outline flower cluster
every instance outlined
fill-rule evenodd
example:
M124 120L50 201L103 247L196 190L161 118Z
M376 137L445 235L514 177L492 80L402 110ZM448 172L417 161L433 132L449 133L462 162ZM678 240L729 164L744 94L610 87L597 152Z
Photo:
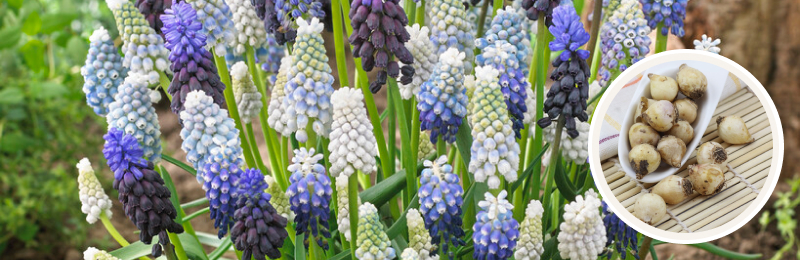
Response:
M659 25L663 25L660 32L663 35L667 35L671 32L674 36L683 37L685 34L684 27L684 22L688 0L638 0L642 5L642 9L651 29L656 29Z
M125 214L136 226L141 232L139 236L140 241L146 244L152 243L152 238L158 234L159 239L158 244L154 244L152 248L152 255L156 257L160 256L163 250L162 246L166 246L170 242L167 232L180 233L184 231L182 226L174 221L177 216L177 212L170 200L171 194L160 175L154 169L153 163L147 161L142 157L144 153L135 138L115 128L110 128L108 132L104 137L106 141L103 149L103 153L111 170L115 173L115 179L112 187L118 191L118 200L122 202Z
M477 86L471 103L475 103L470 117L473 141L471 147L471 157L468 170L474 174L476 182L486 182L491 189L497 189L502 181L500 175L504 176L507 181L511 182L516 181L519 162L520 149L515 139L514 131L507 113L506 104L503 99L504 94L498 82L499 71L489 66L476 67Z
M396 258L396 253L388 237L380 220L377 209L370 203L365 203L359 207L359 226L357 236L357 241L358 247L355 251L356 259L362 259L389 260Z
M328 148L330 155L329 159L331 163L330 171L331 176L335 177L340 175L349 176L358 170L366 174L376 171L376 160L377 152L376 141L373 132L373 128L363 104L363 94L361 90L351 88L347 87L343 87L333 93L331 98L333 102L333 121L331 126L330 141Z
M719 53L721 49L717 46L721 43L721 39L714 39L710 37L709 37L705 34L703 34L701 40L694 40L693 43L695 46L695 50L700 50L707 51L712 53L719 54Z
M175 75L168 89L169 94L173 96L171 107L172 111L177 114L184 110L187 96L192 91L200 90L211 96L217 105L223 106L225 102L223 92L226 86L221 81L216 68L213 55L205 49L206 37L200 30L203 26L197 18L197 14L190 4L181 2L173 5L161 18L164 24L165 37L167 41L166 46L171 50L169 57L172 62L171 69Z
M529 99L527 90L529 89L527 78L527 65L522 65L519 59L517 47L504 40L495 40L496 36L491 35L486 38L476 40L476 45L483 50L476 58L476 63L480 66L491 66L498 70L499 74L496 76L499 80L506 105L506 110L510 117L515 137L521 138L520 131L524 128L525 114L528 112L527 103Z
M233 43L235 30L234 24L231 19L233 16L229 7L223 0L184 0L185 2L190 3L193 9L197 11L197 20L201 21L202 27L200 33L206 35L206 49L213 48L216 55L224 57L227 53L227 47Z
M521 260L539 260L544 252L543 243L543 239L542 218L544 210L540 201L536 200L531 200L526 209L524 219L520 226L520 236L518 242L518 246L514 253L514 258Z
M406 214L406 218L409 235L409 243L408 248L412 249L416 254L417 252L420 259L433 260L438 260L439 256L435 254L436 252L436 247L431 242L431 237L424 225L424 221L418 209L410 208Z
M560 225L560 232L557 237L560 256L565 259L582 260L596 259L604 250L607 239L606 232L602 217L600 213L601 202L596 193L590 189L583 196L578 195L575 201L564 206L565 212L563 216L564 220Z
M262 63L262 70L263 70L269 73L278 74L281 63L281 61L286 55L286 46L277 44L274 35L270 34L267 34L267 39L265 45L261 48L256 49L256 53L258 61Z
M89 224L95 223L100 217L104 213L109 219L112 215L111 207L112 203L96 176L91 164L87 158L82 158L76 166L79 171L78 180L79 196L81 203L81 211L87 215L86 220Z
M136 74L143 75L149 84L155 84L159 82L159 75L157 71L167 71L170 66L170 62L167 58L169 52L164 45L164 39L151 28L148 22L132 3L125 0L106 0L108 6L112 11L117 23L117 27L123 41L123 45L121 50L124 55L123 62L123 66L130 69L129 74Z
M579 133L578 137L562 136L560 143L560 150L564 160L573 162L579 165L586 163L588 156L587 145L588 147L588 137L590 124L585 122L581 122L573 118L576 129ZM543 135L545 140L549 143L553 143L555 138L555 125L551 125L543 129ZM548 165L549 158L542 158L543 165ZM549 149L548 154L553 150Z
M511 7L516 11L519 16L524 17L528 17L528 9L523 8L523 3L529 0L512 0ZM522 22L522 28L530 34L535 35L538 30L538 25L534 23L532 19L524 19Z
M482 209L477 214L475 223L473 226L473 241L475 246L473 256L474 259L507 259L512 257L512 253L516 246L519 235L519 225L512 215L513 206L505 199L507 192L503 189L496 197L487 191L485 194L485 199L477 204Z
M430 1L426 8L430 19L431 41L434 44L436 52L440 55L444 55L449 49L454 48L463 53L467 61L472 61L474 58L474 38L472 24L468 22L467 14L462 1L456 0L436 0ZM464 71L468 73L472 71L472 62L467 62L464 66Z
M471 35L474 35L475 37L479 37L478 32L479 27L478 26L480 15L482 8L481 8L484 4L484 0L477 0L477 4L473 5L473 8L468 8L467 13L467 21L472 24L471 29ZM485 32L489 30L491 26L492 18L491 13L486 12L488 14L484 17L483 32ZM465 7L468 1L464 1ZM476 0L469 0L474 1Z
M283 116L287 116L286 122L286 126L282 134L287 137L289 133L296 131L296 139L301 142L305 142L309 139L306 129L310 122L312 127L318 135L327 137L331 120L332 108L330 98L334 91L332 85L334 81L331 68L328 64L324 43L321 34L323 26L316 17L309 22L299 17L296 22L300 25L298 32L298 39L292 55L292 65L288 74L284 90L286 95L283 100L283 105L286 109Z
M267 33L263 24L257 15L253 5L247 0L225 0L233 13L232 20L236 29L234 40L231 46L233 55L240 55L245 54L246 46L259 47L266 43L266 35Z
M267 183L268 187L265 191L272 196L271 197L270 201L278 213L282 216L287 219L294 219L294 212L291 211L289 201L284 192L279 186L275 179L270 175L264 175L264 181Z
M406 248L402 253L400 257L401 260L420 260L423 258L420 258L420 254L412 248L408 247L410 248Z
M512 6L506 6L505 9L499 9L493 19L488 29L484 34L483 39L491 41L488 43L504 40L516 47L516 52L511 54L516 56L520 68L526 75L531 59L530 38L524 25L525 20Z
M250 123L252 118L258 117L259 114L263 106L261 93L257 89L252 79L247 66L244 62L238 62L231 68L231 74L234 96L240 117L244 123Z
M202 187L209 201L210 217L214 222L214 227L218 229L218 235L220 239L225 236L229 228L234 225L234 216L236 196L236 189L239 184L242 173L242 168L243 163L241 157L242 154L241 147L228 147L224 144L209 150L209 155L206 157L204 166L200 171L197 176L203 179Z
M573 7L564 5L555 9L553 13L553 24L549 29L555 38L549 45L552 51L564 51L553 62L554 69L549 77L554 81L547 94L547 98L544 103L544 109L548 116L538 120L537 124L544 129L560 116L564 116L566 123L567 134L575 139L579 134L573 117L585 122L588 118L586 111L589 85L588 80L590 69L585 60L589 55L588 51L579 48L589 40L589 34L584 30L579 17Z
M332 192L331 183L330 179L326 175L324 166L317 162L323 158L323 154L315 154L315 150L312 148L308 150L301 148L294 151L294 156L292 159L292 164L288 167L288 171L292 172L290 179L290 185L285 193L290 198L291 209L296 215L294 221L297 225L296 228L297 234L306 234L303 243L307 248L309 245L309 238L313 237L318 245L327 251L328 245L326 238L330 238L331 234L328 228L329 208Z
M430 233L433 244L441 248L443 252L450 252L448 248L455 248L465 244L462 238L465 234L461 227L463 221L462 217L463 189L460 185L460 179L457 174L453 173L453 169L451 165L447 164L447 157L443 155L434 161L430 161L426 160L423 165L426 167L422 171L420 179L420 186L418 193L421 212L425 223L425 227Z
M338 208L337 213L337 220L338 228L339 232L343 234L346 241L351 241L349 206L348 181L348 176L342 175L335 177L335 183L337 194L337 204ZM358 205L361 205L361 201L360 197L357 197Z
M183 122L183 126L181 130L180 135L183 140L181 148L186 154L187 161L192 164L195 169L205 169L205 164L209 161L212 156L212 151L217 148L224 147L223 151L231 148L233 153L228 158L235 159L240 162L234 164L241 168L242 163L240 158L242 153L241 144L239 137L239 131L235 127L235 122L228 115L227 110L221 109L218 105L214 103L212 98L206 95L204 92L195 90L187 94L185 106L185 110L180 113L180 117ZM205 183L204 176L198 174L197 179L201 184Z
M422 131L419 136L419 142L417 158L422 159L427 157L435 153L436 149L434 145L431 141L428 132L424 131Z
M313 17L319 18L321 19L325 17L325 13L322 2L318 0L275 0L275 10L277 15L277 19L282 29L283 28L292 28L292 22L301 17L306 13Z
M628 247L632 249L634 258L639 260L638 251L638 245L637 232L620 219L619 217L610 210L607 204L603 200L602 204L603 214L603 222L606 228L606 233L607 239L605 247L607 252L606 255L606 259L611 259L614 251L618 252L623 260L626 259ZM615 246L612 251L611 246Z
M181 0L174 1L172 0L136 0L135 5L139 11L145 18L151 27L159 34L163 34L162 30L163 24L160 18L160 16L164 14L167 9L171 8L174 2L180 2Z
M545 21L545 25L550 26L553 24L553 13L555 8L558 7L561 1L559 0L522 0L521 6L525 11L527 17L531 20L537 20L541 17L544 17Z
M276 10L276 4L275 0L250 0L252 5L255 9L257 15L262 21L267 33L274 35L277 44L282 45L288 42L294 42L298 32L292 27L283 27L279 22L278 14Z
M90 43L87 56L85 61L85 65L81 68L81 74L84 79L83 91L86 95L87 103L98 116L105 116L108 112L108 105L113 102L119 86L127 75L127 69L122 66L122 58L105 28L99 27L90 37Z
M292 61L294 56L286 56L281 59L280 68L273 82L273 86L268 107L268 117L267 121L268 125L286 137L293 132L296 127L296 122L290 122L286 112L288 109L289 104L283 102L286 97L285 87L290 73L293 66Z
M93 247L90 247L85 250L83 254L84 256L84 260L121 260L118 258L113 256L107 252Z
M431 130L430 139L432 143L437 143L437 138L441 135L443 141L451 143L455 141L458 129L467 113L467 106L468 100L463 82L465 72L464 68L467 62L464 61L465 54L451 47L448 51L441 54L439 61L429 80L423 83L417 97L417 108L420 112L421 130Z
M118 89L115 99L108 107L109 112L106 116L107 123L109 128L116 128L122 131L138 140L140 146L144 153L144 158L155 163L160 162L162 149L160 139L160 128L157 115L155 109L151 103L150 90L145 82L140 75L130 75Z
M412 82L415 71L413 66L414 58L404 44L410 40L410 35L405 26L408 24L408 19L402 7L398 4L399 0L367 0L363 1L351 1L350 15L353 32L348 39L353 48L353 57L360 57L363 69L368 72L372 71L374 67L378 68L377 78L371 81L369 87L371 92L377 93L387 81L387 77L397 78L402 70L403 76L400 80L402 84L408 84ZM392 55L405 65L401 68L397 61L392 60Z
M415 96L419 93L421 84L430 77L434 67L438 61L439 56L435 52L434 46L429 37L429 28L425 26L420 27L419 23L412 26L406 26L406 30L410 36L410 40L404 44L413 57L415 63L411 64L414 70L411 82L407 84L402 83L398 85L400 94L403 99L409 99ZM405 75L401 69L401 77Z
M618 8L613 11L601 28L600 38L602 58L601 63L601 67L598 72L598 76L601 86L606 86L615 74L619 73L627 69L631 65L644 58L649 51L650 39L647 35L651 32L637 1L633 0L622 0Z
M267 259L277 259L281 257L280 249L288 236L286 229L287 219L280 215L270 203L271 195L265 192L268 187L261 172L255 169L248 169L242 173L237 192L236 210L234 216L236 222L231 231L231 239L236 249L242 251L242 259Z

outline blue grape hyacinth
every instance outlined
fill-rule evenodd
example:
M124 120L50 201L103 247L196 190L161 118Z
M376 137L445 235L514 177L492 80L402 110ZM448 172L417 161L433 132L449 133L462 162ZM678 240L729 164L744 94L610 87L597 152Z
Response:
M203 180L202 187L209 202L210 213L210 217L214 222L214 227L218 229L218 237L221 238L225 236L230 228L234 225L234 213L235 209L234 204L236 200L236 189L242 174L241 166L242 168L241 147L229 147L223 145L210 149L210 154L206 158L206 162L198 174L198 176L202 176Z
M90 43L87 56L85 61L85 65L81 68L81 74L84 78L83 92L86 94L87 103L98 116L105 116L108 112L108 105L114 101L118 86L122 84L127 75L127 69L122 66L122 58L105 28L99 27L90 37Z
M496 197L487 191L485 194L485 199L477 204L482 209L477 214L475 223L473 226L473 241L475 246L473 256L474 259L483 260L495 259L502 260L512 257L519 235L519 224L513 217L513 208L515 207L506 200L507 192L503 189Z
M257 16L261 19L268 34L274 35L276 41L279 45L283 45L288 42L294 42L298 32L292 27L282 27L278 19L278 14L276 10L276 0L250 0L252 5L255 9Z
M629 247L632 251L632 255L638 260L639 258L638 253L638 243L637 232L620 219L617 215L612 212L604 200L602 203L603 219L604 225L605 223L607 240L605 246L607 251L605 255L607 259L611 259L614 252L619 253L622 259L626 259Z
M429 80L423 83L417 97L417 108L420 112L419 120L421 121L421 128L423 131L430 130L430 139L432 143L436 143L439 136L446 142L451 143L455 141L459 126L461 125L467 112L468 98L466 94L466 89L464 85L464 64L472 62L464 62L465 54L451 47L448 51L442 54Z
M201 32L202 24L197 18L197 14L190 4L182 2L174 5L161 18L164 22L165 37L167 41L166 45L171 51L169 57L172 62L171 69L175 74L167 91L173 96L171 108L174 113L179 114L184 108L187 96L191 91L201 90L212 97L217 105L221 106L225 104L223 92L226 86L221 81L216 68L213 55L205 49L207 37Z
M241 176L237 190L238 194L236 202L236 209L234 217L236 222L231 231L231 239L236 249L242 251L242 259L249 259L253 258L259 260L268 259L277 259L281 257L280 249L288 236L286 229L287 219L281 216L270 202L272 196L264 191L268 189L268 185L265 181L264 176L258 169L247 169Z
M167 57L170 53L164 45L164 39L152 28L147 20L132 3L126 0L106 0L107 5L112 12L116 21L118 31L122 39L123 43L121 51L124 55L123 62L123 66L129 69L129 74L138 74L143 76L149 84L157 84L159 81L159 71L165 71L169 73L170 62Z
M651 31L637 1L633 0L622 0L618 8L613 11L601 28L600 37L601 51L602 57L601 62L601 66L598 72L598 78L601 86L605 86L613 79L614 75L622 72L635 63L644 58L649 51L649 46L651 41L648 35Z
M671 32L673 34L679 37L683 37L685 35L684 26L684 22L688 0L638 0L642 5L642 9L651 29L656 29L659 24L664 24L659 33L666 36Z
M512 6L506 6L505 9L499 9L491 22L490 26L483 36L483 40L489 40L489 45L493 42L504 40L516 47L516 51L515 55L520 64L519 66L526 75L530 62L531 56L530 41L530 37L525 26L525 20ZM476 42L476 47L481 48Z
M436 49L436 53L442 55L451 48L454 48L461 52L463 52L467 61L472 61L474 58L474 38L472 25L469 21L467 11L464 7L464 3L459 0L436 0L428 2L426 9L429 13L430 20L429 25L431 32L431 39ZM468 73L472 71L472 62L467 62L464 66L464 71Z
M514 130L515 137L521 138L521 131L524 127L525 115L528 110L526 102L528 98L527 90L529 89L528 78L526 70L528 66L522 63L518 56L519 51L515 46L504 40L496 40L496 35L491 35L486 38L476 40L476 45L483 50L476 58L476 63L480 66L490 66L499 71L498 78L506 105L507 110Z
M275 0L275 9L278 21L282 28L288 28L293 27L293 22L298 18L303 17L304 14L308 14L312 17L320 18L320 19L324 18L326 14L323 8L323 4L318 0Z
M258 62L260 62L263 70L269 73L276 74L278 73L281 64L281 60L286 56L286 47L277 43L273 34L267 34L267 41L264 48L260 48L256 50Z
M216 55L223 56L227 54L227 50L226 46L230 45L234 41L235 29L232 19L232 13L228 5L222 0L183 0L191 4L193 9L197 10L197 20L201 21L202 27L200 32L206 36L206 48L209 49L213 48Z
M295 220L297 234L305 234L303 243L307 248L312 237L321 248L328 250L328 245L327 238L331 237L328 225L332 192L331 181L326 174L325 167L318 162L323 158L323 154L316 154L313 148L307 150L305 148L295 149L292 164L288 167L288 171L292 172L290 179L290 185L285 193L290 198L291 209L295 214Z
M108 124L108 128L116 128L135 138L143 151L143 158L155 163L160 162L162 149L160 138L161 133L157 114L155 109L152 105L149 86L140 74L128 76L119 88L114 101L108 105L109 112L106 116L106 120Z
M168 232L176 234L184 231L183 227L174 220L177 216L177 212L170 199L171 195L162 178L154 169L153 163L143 159L144 152L140 147L137 139L116 128L110 128L107 134L103 137L105 141L103 152L110 168L114 174L113 188L118 191L118 199L122 203L125 214L135 225L140 231L139 240L145 244L151 244L154 236L158 235L158 243L153 245L151 254L156 257L160 256L164 248L169 242Z
M453 173L453 167L447 163L447 156L443 155L434 161L430 161L426 160L420 178L420 187L418 192L420 208L425 224L426 229L429 231L432 239L432 244L442 249L442 251L450 254L452 259L453 252L448 249L453 249L466 243L461 239L465 234L461 227L463 222L462 215L463 193L463 189L460 185L460 179L457 174Z

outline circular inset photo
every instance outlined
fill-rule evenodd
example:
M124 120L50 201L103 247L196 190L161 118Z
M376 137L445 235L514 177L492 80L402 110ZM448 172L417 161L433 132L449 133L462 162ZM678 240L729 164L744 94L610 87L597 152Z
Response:
M608 88L599 102L595 114L601 117L591 123L589 141L590 164L598 189L614 212L631 227L648 236L673 243L697 243L710 241L731 233L753 218L764 205L776 185L782 162L784 149L782 128L776 108L763 86L746 70L734 62L720 55L690 50L663 52L644 59L624 71Z

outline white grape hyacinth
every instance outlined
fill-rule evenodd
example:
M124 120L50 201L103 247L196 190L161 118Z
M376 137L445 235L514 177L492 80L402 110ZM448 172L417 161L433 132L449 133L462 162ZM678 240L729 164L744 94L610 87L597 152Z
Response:
M262 96L256 87L249 72L247 65L244 62L240 61L232 66L231 71L231 76L235 101L242 121L246 124L251 122L252 118L257 118L263 106L261 100Z
M593 190L588 190L583 196L579 195L576 197L575 201L565 205L564 221L560 225L560 232L557 237L560 256L565 259L582 260L589 260L596 259L604 250L607 239L606 232L602 217L600 213L601 201Z
M284 98L286 95L285 88L288 78L289 73L293 65L291 60L293 60L291 55L287 55L282 58L278 73L274 82L269 104L267 109L269 115L267 121L268 125L286 137L297 129L293 124L288 124L288 117L285 116L288 104L283 102Z
M369 120L364 104L364 97L361 90L347 87L343 87L334 92L331 97L333 109L329 146L331 167L330 172L334 178L340 175L349 176L358 170L366 174L369 174L377 170L375 158L377 156L376 141L373 132L373 127Z
M698 50L707 51L718 55L721 50L718 46L721 42L721 39L714 39L710 37L709 37L705 34L703 34L700 40L697 40L697 39L693 41L696 50Z
M234 55L240 55L244 54L246 50L246 46L256 47L264 45L266 41L266 30L263 22L257 15L255 9L250 0L225 0L233 15L232 20L236 30L234 40L230 46L233 50Z
M421 260L419 253L412 248L408 247L410 248L406 248L402 253L400 257L401 260Z
M121 260L118 258L113 256L107 252L102 250L100 250L94 247L88 247L84 252L84 260Z
M526 209L525 213L525 217L520 227L520 235L514 255L517 260L539 260L544 251L543 244L542 222L542 218L544 211L543 207L540 201L536 200L531 200Z
M561 145L561 153L565 160L573 162L579 165L582 165L586 163L588 156L588 152L587 148L588 144L588 139L590 124L586 122L580 122L577 118L573 118L576 124L576 128L580 133L578 137L574 138L569 137L564 130L562 133L560 147ZM543 132L544 139L549 143L553 143L555 138L555 124L552 124L544 129ZM543 163L545 166L549 165L549 157L552 156L552 146L543 157Z
M426 81L430 77L434 67L438 61L439 56L435 52L435 48L429 37L430 29L425 26L420 27L419 23L412 26L406 26L406 29L411 36L409 41L405 43L405 47L409 50L414 58L414 62L412 66L415 72L411 83L407 85L400 83L398 85L400 94L402 98L407 100L413 98L419 93L421 84Z
M79 197L82 205L80 210L87 215L85 220L90 224L94 224L100 217L103 213L109 218L113 215L111 210L112 203L96 176L91 164L87 158L82 158L76 166L79 172L78 179Z
M348 176L341 175L335 178L335 186L337 193L337 205L338 209L337 220L338 228L339 232L345 236L345 241L351 241L350 223L349 208L348 180ZM359 196L358 201L358 205L361 205L361 200Z
M271 196L270 202L274 207L278 213L280 215L290 221L293 221L295 216L294 212L290 210L290 205L288 197L286 197L285 193L279 186L275 179L270 175L264 175L264 179L268 186L266 190Z
M431 252L436 253L436 247L431 243L432 239L428 231L425 227L423 217L417 209L411 208L406 214L407 224L409 235L409 241L408 248L411 249L418 254L418 259L425 260L438 260L440 256L436 255L431 256Z
M385 233L383 224L380 220L377 210L373 204L369 203L364 203L359 208L359 226L357 236L357 247L355 254L357 259L366 260L390 260L395 258L396 254L386 233Z

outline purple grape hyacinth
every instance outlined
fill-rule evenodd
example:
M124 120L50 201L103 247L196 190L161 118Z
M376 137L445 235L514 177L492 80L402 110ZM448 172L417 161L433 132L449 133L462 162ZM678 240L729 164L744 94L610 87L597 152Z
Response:
M420 187L418 191L420 208L425 224L426 229L429 231L432 239L432 244L442 248L442 252L453 254L449 249L453 249L465 244L462 238L465 234L461 227L463 222L462 215L463 193L463 189L460 185L460 179L457 174L453 174L453 167L447 163L447 156L443 155L434 161L430 161L426 160L420 178Z
M417 108L420 112L419 119L421 122L421 130L424 131L430 130L430 141L435 144L438 140L440 134L443 141L451 143L455 141L457 132L467 113L468 98L466 94L466 89L464 85L464 71L465 63L471 62L464 62L465 53L459 51L455 48L451 48L440 56L440 59L433 71L429 80L423 83L419 92L416 98L418 102Z
M505 199L507 192L503 189L496 197L486 191L484 200L477 205L482 209L477 214L475 223L473 226L473 235L474 249L473 258L480 260L503 260L512 257L519 235L519 224L513 217L513 206Z
M275 0L250 0L256 11L257 16L264 22L264 26L268 34L274 35L276 41L279 45L283 45L288 42L294 42L298 32L292 27L282 27L278 19L278 13L276 10L276 4Z
M301 147L300 149L294 150L295 157L292 158L292 164L288 167L288 171L292 172L290 179L290 185L285 193L290 199L291 209L295 214L294 220L297 225L296 230L297 234L305 234L303 244L308 247L311 236L321 248L328 250L328 245L327 238L331 237L328 224L332 191L331 182L327 175L324 166L318 162L323 158L322 154L316 154L313 148L307 150Z
M545 21L545 25L550 26L553 24L553 12L556 7L559 6L560 0L522 0L521 4L523 9L525 9L525 12L528 19L536 21L541 17L544 17Z
M240 167L243 164L241 158L236 157L241 155L241 150L223 146L219 146L211 150L204 166L197 175L202 175L203 181L202 187L209 201L210 217L214 222L214 227L218 229L218 237L221 238L225 236L230 228L235 224L233 219L235 208L233 204L236 200L237 193L236 188L240 181L242 171Z
M633 251L633 256L638 260L639 258L638 253L638 243L637 232L620 219L617 215L612 212L604 200L602 203L603 219L606 229L606 234L607 238L606 247L607 251L605 255L607 259L611 259L615 249L618 254L619 252L622 259L626 259L628 247Z
M269 185L264 181L264 176L258 169L246 169L242 175L238 187L238 196L234 218L236 222L231 230L231 238L236 249L242 251L242 259L252 259L261 260L266 258L277 259L281 257L280 249L288 236L286 229L287 219L281 216L270 202L271 195L265 192Z
M197 18L197 14L190 4L183 2L176 4L161 17L163 21L167 48L171 50L169 58L172 63L170 67L174 73L174 77L167 91L173 96L171 107L172 111L177 114L184 110L184 104L188 93L194 90L201 90L213 98L215 103L221 106L225 104L223 93L225 86L221 81L216 68L213 55L204 48L206 44L206 35L201 32L202 24Z
M636 0L622 0L616 9L612 11L606 19L607 21L602 25L600 35L600 42L602 58L601 61L601 66L598 72L598 79L601 86L606 86L613 79L614 75L622 72L635 63L644 58L649 51L649 46L651 41L648 35L651 30L648 26L643 14Z
M683 37L685 34L684 27L684 22L688 0L638 0L642 5L642 11L643 11L651 29L656 29L658 25L663 23L660 33L665 36L671 33L679 37Z
M145 18L153 29L159 34L163 35L162 29L164 24L160 18L160 16L164 14L166 10L171 8L172 5L176 2L180 2L183 0L136 0L135 4L139 11Z

